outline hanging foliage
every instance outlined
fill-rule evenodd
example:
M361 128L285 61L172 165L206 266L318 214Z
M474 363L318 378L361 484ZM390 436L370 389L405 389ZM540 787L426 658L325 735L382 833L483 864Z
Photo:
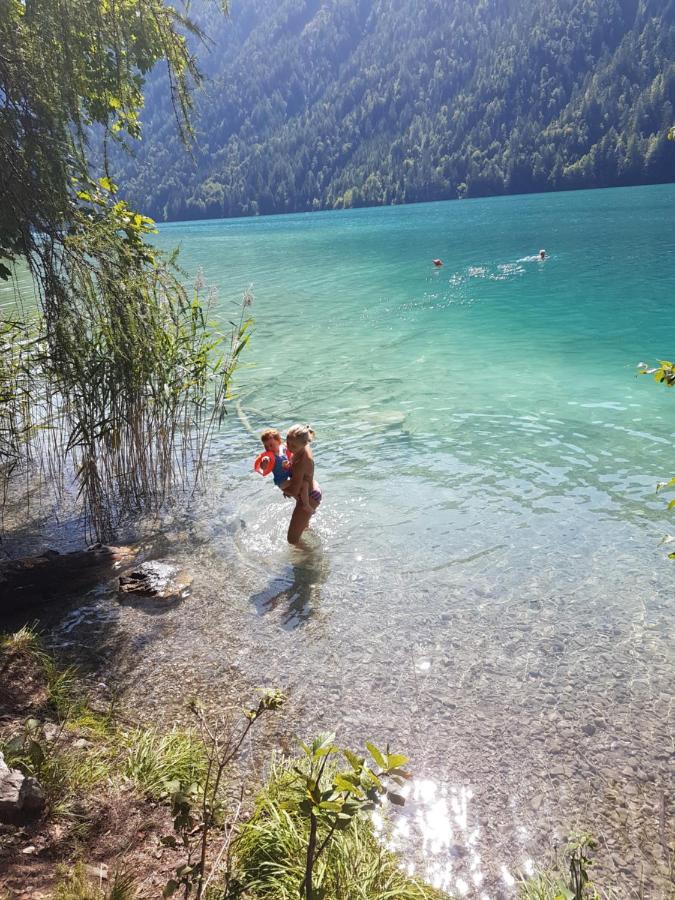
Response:
M230 334L224 335L207 322L209 301L186 289L175 259L158 253L146 240L155 229L152 220L131 209L118 193L108 163L108 143L138 136L144 77L161 60L167 65L175 113L185 140L189 139L190 88L200 79L185 34L202 35L185 15L157 0L0 0L0 278L10 279L17 265L27 264L38 296L36 312L18 302L0 318L0 467L5 491L16 469L37 463L58 485L73 477L91 529L97 536L110 538L121 515L131 510L158 507L176 484L189 485L199 472L210 433L222 416L237 356L249 338L248 295Z

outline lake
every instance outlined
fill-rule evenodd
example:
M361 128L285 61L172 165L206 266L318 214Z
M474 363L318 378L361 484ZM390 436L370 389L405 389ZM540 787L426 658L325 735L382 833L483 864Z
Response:
M672 476L675 393L637 374L636 364L671 358L675 349L675 185L670 185L160 226L159 244L181 247L181 267L217 289L219 315L234 318L241 293L252 283L255 332L236 377L236 399L211 451L207 488L186 517L165 518L158 548L185 563L195 577L192 596L179 607L154 618L99 591L54 626L58 642L74 645L99 628L101 655L118 679L125 704L170 720L190 692L199 692L217 707L258 685L279 686L290 698L279 728L286 746L319 730L335 730L342 743L357 749L368 739L409 755L416 778L390 838L417 872L462 897L511 897L518 872L528 872L574 829L590 829L599 839L603 881L622 897L667 897L673 840L668 767L672 757L674 565L660 541L675 524L655 484ZM252 472L262 427L286 427L307 421L316 429L315 461L325 500L313 521L309 551L289 550L284 540L291 507L271 482Z

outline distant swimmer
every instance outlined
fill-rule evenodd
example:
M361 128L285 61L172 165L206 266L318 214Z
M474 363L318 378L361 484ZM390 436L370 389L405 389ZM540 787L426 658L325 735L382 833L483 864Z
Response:
M442 267L444 262L440 259L437 258L432 260L434 266L438 268Z
M546 252L545 249L541 249L539 252L539 259L541 260L545 260L546 256Z

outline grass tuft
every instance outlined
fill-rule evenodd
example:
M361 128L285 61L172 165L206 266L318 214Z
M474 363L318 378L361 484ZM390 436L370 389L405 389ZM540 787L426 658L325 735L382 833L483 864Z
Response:
M61 878L56 887L53 900L136 900L138 893L134 879L129 873L121 872L115 873L109 887L105 890L97 884L95 879L88 877L84 862L77 862L74 867Z
M112 707L107 713L103 713L85 708L76 712L65 724L65 728L69 731L77 733L85 732L88 739L105 739L114 736L115 732L115 716Z
M136 729L122 734L122 743L128 752L122 772L144 793L156 801L166 797L168 783L177 781L185 787L193 784L202 785L205 780L208 762L206 749L200 736L192 731L175 727L170 731L162 735L155 729Z
M8 657L19 655L35 655L42 650L42 644L38 634L33 625L24 625L18 631L8 634L4 634L0 636L0 655Z
M82 704L81 699L77 697L77 667L70 666L63 670L59 669L52 658L43 652L40 661L46 678L49 701L60 721L66 721Z
M46 693L45 702L62 722L79 709L84 708L83 702L77 691L77 669L73 665L61 670L52 657L46 650L40 636L33 626L27 625L13 633L2 635L0 639L0 674L10 671L18 666L27 665L32 671L43 686Z

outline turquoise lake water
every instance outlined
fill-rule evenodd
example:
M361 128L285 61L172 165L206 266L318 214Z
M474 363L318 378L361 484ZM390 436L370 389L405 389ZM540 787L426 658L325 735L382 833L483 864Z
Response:
M672 631L675 570L659 540L675 525L654 485L674 474L675 393L636 373L637 362L672 358L675 348L675 185L503 198L243 220L162 225L159 244L180 247L183 268L217 289L220 314L234 317L239 296L252 283L255 332L236 379L237 403L213 446L206 495L198 500L187 522L166 523L165 546L196 574L192 598L158 619L126 606L108 614L136 654L125 682L128 702L161 710L193 688L219 702L246 685L275 684L290 696L284 724L289 737L328 727L354 747L369 738L410 754L417 778L391 838L415 870L464 897L509 897L518 871L529 871L572 827L590 827L601 839L602 871L621 897L666 897L673 836L668 807L668 767L672 746ZM284 539L291 507L270 482L251 472L263 426L286 427L308 421L318 433L313 452L325 500L313 522L310 552L290 551ZM68 639L108 601L100 596L61 626Z

